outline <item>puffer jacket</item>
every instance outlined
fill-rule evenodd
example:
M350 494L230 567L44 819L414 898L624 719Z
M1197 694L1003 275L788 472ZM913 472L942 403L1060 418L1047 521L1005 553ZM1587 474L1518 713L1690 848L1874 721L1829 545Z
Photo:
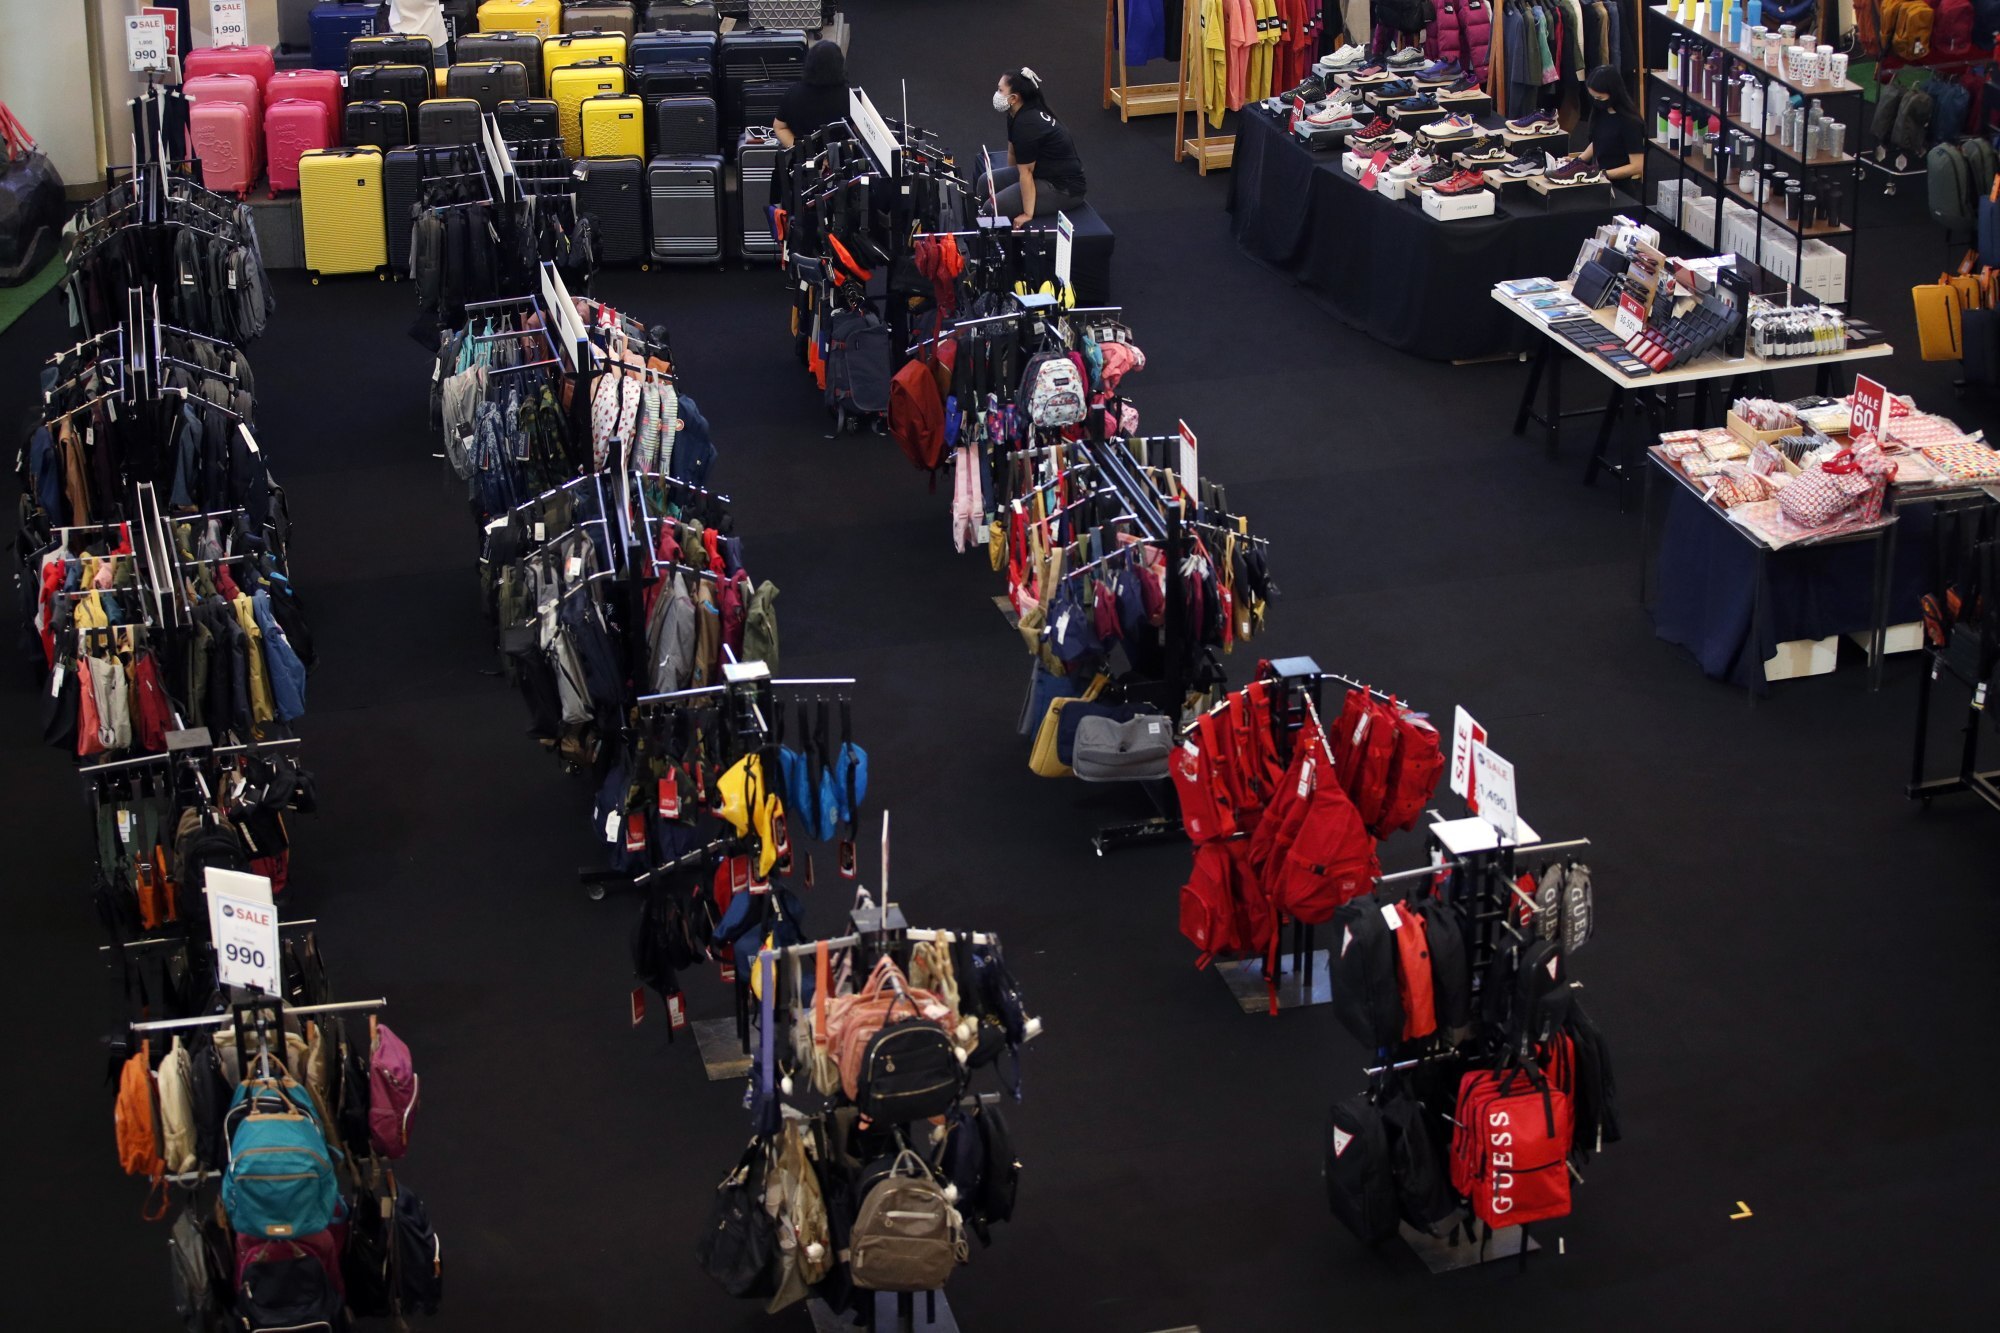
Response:
M1490 67L1490 49L1492 22L1491 6L1484 0L1435 0L1436 15L1426 30L1424 48L1432 59L1454 60L1483 81Z

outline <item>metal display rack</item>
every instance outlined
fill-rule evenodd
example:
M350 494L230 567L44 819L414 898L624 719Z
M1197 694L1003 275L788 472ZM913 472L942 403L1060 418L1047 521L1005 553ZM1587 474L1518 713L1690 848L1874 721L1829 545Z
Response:
M1718 121L1738 144L1750 144L1752 161L1739 162L1728 148L1713 146L1699 156L1690 153L1690 136L1684 134L1677 146L1647 134L1646 154L1675 164L1681 200L1692 188L1717 201L1713 235L1688 231L1681 205L1670 215L1657 205L1657 188L1666 177L1654 176L1655 200L1646 211L1679 236L1712 254L1725 249L1724 199L1748 209L1758 218L1755 242L1745 257L1763 279L1758 285L1766 292L1785 286L1800 291L1806 241L1823 241L1845 255L1841 302L1851 297L1862 167L1856 154L1866 105L1862 86L1845 80L1797 80L1755 58L1747 45L1678 18L1668 6L1651 6L1649 12L1673 34L1699 40L1712 58L1727 57L1731 79L1749 73L1759 81L1767 108L1774 99L1822 103L1829 117L1843 126L1840 152L1791 149L1768 131L1768 114L1754 123L1729 110L1726 78L1723 95L1712 102L1661 69L1650 70L1645 80L1649 117L1671 102ZM1802 215L1788 219L1782 196L1768 188L1774 173L1784 173L1795 179L1833 184L1839 192L1832 220L1807 223ZM1767 219L1785 234L1783 248L1766 245ZM1741 178L1746 166L1756 174L1755 194L1743 188ZM1784 277L1776 266L1788 258L1791 277Z

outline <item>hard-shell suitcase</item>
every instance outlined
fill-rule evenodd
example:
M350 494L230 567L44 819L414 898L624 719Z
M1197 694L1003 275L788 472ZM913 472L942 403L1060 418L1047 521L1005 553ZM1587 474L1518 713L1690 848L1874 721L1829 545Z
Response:
M432 71L429 67L410 65L379 64L359 67L348 73L349 96L358 101L387 101L400 102L414 114L420 104L435 95Z
M738 140L736 151L739 214L738 253L745 260L775 258L780 251L770 223L769 208L773 174L784 149L769 129L746 128Z
M369 65L416 65L428 70L436 65L436 54L432 42L426 37L401 34L386 34L352 39L348 49L348 69Z
M509 141L561 139L560 115L556 103L549 99L518 99L502 103L495 113L497 126L501 137Z
M317 7L318 0L278 0L278 26L280 47L310 49L312 38L310 16L313 9Z
M440 98L429 100L420 105L417 112L417 142L424 145L475 144L479 142L481 131L481 109L478 102L469 98Z
M646 6L646 29L653 30L699 31L714 33L719 30L720 18L717 6L713 3L684 3L680 0L654 0Z
M628 44L626 63L635 71L660 66L703 65L712 70L716 67L720 40L713 32L647 32L634 37Z
M540 38L529 32L503 31L469 35L460 39L455 45L455 56L458 63L483 64L498 62L515 62L524 65L530 89L539 90L547 87L542 72Z
M378 151L412 142L410 109L401 101L362 101L350 103L344 113L343 142L347 148L373 147Z
M314 275L377 271L387 262L383 200L383 154L372 149L331 149L302 155L299 164L305 267Z
M661 156L652 160L647 170L653 258L667 262L720 264L723 256L722 229L723 167L721 156L712 154L683 157Z
M561 22L563 32L568 33L587 31L604 32L618 32L629 35L637 30L636 6L628 0L622 3L607 3L602 0L565 0Z
M484 111L496 111L503 102L528 98L530 91L525 67L517 62L492 62L483 64L455 64L448 69L445 87L446 95L455 98L469 98L478 102Z
M696 96L714 99L715 79L710 65L690 64L655 65L631 71L629 79L631 90L642 98L650 108L663 98Z
M183 80L216 74L241 74L255 78L261 91L276 71L275 54L269 46L245 45L229 47L201 47L187 52L182 63Z
M383 171L387 262L392 271L403 272L408 266L415 210L424 199L427 184L440 178L481 171L475 149L461 145L443 146L408 146L390 150L385 157Z
M660 98L653 106L652 113L656 156L691 156L713 154L719 151L720 141L716 104L713 99L705 96Z
M190 152L201 161L204 185L214 192L246 196L260 172L259 134L248 107L239 101L197 101L190 110L189 123Z
M386 5L377 3L337 3L328 0L313 7L310 17L312 63L315 68L342 70L346 69L349 43L355 38L372 36L387 31Z
M265 146L270 190L274 197L279 190L293 191L299 189L298 160L305 152L321 150L332 145L325 109L320 102L301 98L276 101L267 106L265 122Z
M442 0L441 7L448 40L454 48L458 39L476 32L478 0Z
M553 82L556 72L562 68L582 64L608 62L623 66L627 56L627 38L622 34L577 33L549 38L543 44L543 71L549 93L553 95Z
M340 141L343 123L342 116L345 99L341 75L337 71L315 69L279 70L265 86L266 103L292 99L312 100L322 107L327 121L328 147Z
M646 135L643 103L638 97L627 94L608 94L586 99L580 104L581 137L585 157L644 157Z
M776 84L781 88L801 79L807 44L804 32L797 30L733 31L723 36L718 46L718 64L722 85L721 112L725 131L732 133L752 123L745 106L744 89L750 84ZM767 115L762 123L770 123Z
M253 124L261 129L264 98L258 81L251 76L238 74L214 74L186 80L183 85L183 93L196 104L204 102L233 101L242 104L249 113Z
M741 91L741 102L743 123L738 129L769 128L777 117L788 84L772 82L746 84Z
M562 134L568 154L572 157L583 157L581 133L580 106L584 98L626 91L624 68L607 60L587 65L572 65L555 70L551 75L551 97L558 105Z
M477 11L478 26L481 32L509 30L530 32L541 38L560 32L561 7L560 0L486 0Z
M599 244L599 260L604 263L634 263L647 259L645 162L640 157L606 158L579 160L571 170L578 214L588 214L595 219Z

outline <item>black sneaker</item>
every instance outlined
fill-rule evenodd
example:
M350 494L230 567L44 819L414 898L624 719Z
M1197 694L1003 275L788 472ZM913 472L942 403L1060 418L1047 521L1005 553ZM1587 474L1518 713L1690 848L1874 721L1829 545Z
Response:
M1440 161L1430 169L1417 176L1415 184L1425 187L1433 187L1446 181L1457 175L1460 169L1456 164Z
M1482 166L1505 164L1511 159L1511 155L1498 136L1489 136L1459 154L1460 160L1469 164L1477 164Z

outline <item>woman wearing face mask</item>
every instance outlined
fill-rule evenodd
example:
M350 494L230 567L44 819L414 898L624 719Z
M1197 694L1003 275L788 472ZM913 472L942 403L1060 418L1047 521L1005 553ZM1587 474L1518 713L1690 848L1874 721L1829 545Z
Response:
M1008 167L993 170L987 182L997 201L997 215L1009 218L1017 228L1035 217L1046 217L1081 204L1087 188L1083 168L1069 131L1049 112L1038 75L1024 67L1001 75L992 100L994 108L1008 116Z
M1636 180L1643 175L1644 127L1622 77L1615 68L1607 64L1592 69L1586 84L1593 106L1589 143L1578 156L1577 160L1590 164L1611 181Z

